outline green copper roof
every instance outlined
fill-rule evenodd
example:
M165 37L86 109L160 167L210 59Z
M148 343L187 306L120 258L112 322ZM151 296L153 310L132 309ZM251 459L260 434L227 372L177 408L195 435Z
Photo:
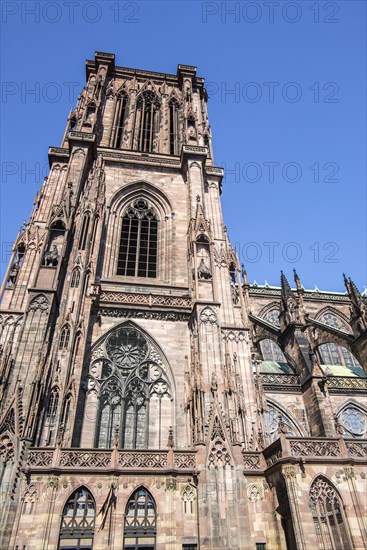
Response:
M280 363L272 361L262 361L261 366L261 373L287 374L293 374L293 371L290 366L286 363Z
M320 365L322 370L325 374L329 374L333 376L356 377L365 378L366 375L362 367L358 366L331 365Z

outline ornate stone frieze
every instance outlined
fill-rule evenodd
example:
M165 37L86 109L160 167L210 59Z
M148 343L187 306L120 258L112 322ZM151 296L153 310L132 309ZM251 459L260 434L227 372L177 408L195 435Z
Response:
M189 322L190 314L181 312L180 313L174 312L150 311L141 311L125 309L105 308L100 308L99 313L103 316L117 318L136 318L152 320L177 321Z
M106 291L102 291L100 297L100 302L105 302L134 305L156 306L181 308L191 308L191 299L186 297L143 294Z
M163 158L150 154L146 156L138 155L132 155L120 153L112 153L102 152L103 159L109 159L119 161L123 161L138 162L146 164L163 165L173 166L179 168L180 166L180 161L178 160Z
M82 132L70 131L68 136L69 140L72 139L78 139L84 141L92 142L95 141L95 136L94 134L86 133Z

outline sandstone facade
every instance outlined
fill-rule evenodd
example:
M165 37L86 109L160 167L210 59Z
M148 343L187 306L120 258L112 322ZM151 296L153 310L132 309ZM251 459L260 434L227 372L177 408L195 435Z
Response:
M222 217L220 199L223 170L214 164L204 81L192 66L179 65L176 76L114 66L114 54L96 52L94 61L87 61L87 83L69 117L61 147L49 147L50 171L35 202L32 215L19 234L2 288L0 380L1 547L22 550L89 549L239 549L362 549L366 547L367 408L366 404L367 334L366 299L345 276L346 293L305 291L296 272L294 289L282 273L280 287L250 285L230 243Z

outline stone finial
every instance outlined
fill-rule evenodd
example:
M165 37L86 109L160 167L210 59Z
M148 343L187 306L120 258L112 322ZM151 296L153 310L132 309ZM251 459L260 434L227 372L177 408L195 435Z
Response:
M302 290L302 285L299 277L297 273L295 267L293 270L294 275L294 279L296 286L296 287L298 291Z
M169 428L168 434L168 438L167 445L169 448L173 448L174 446L174 444L173 429L171 425Z

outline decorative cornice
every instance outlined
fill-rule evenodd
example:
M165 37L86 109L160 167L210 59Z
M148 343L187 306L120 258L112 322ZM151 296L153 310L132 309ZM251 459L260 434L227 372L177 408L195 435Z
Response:
M122 152L108 152L102 149L103 148L98 148L98 152L102 154L102 159L107 160L121 162L135 163L142 164L152 164L162 166L173 167L180 168L181 164L179 159L165 158L164 157L152 154L151 153L147 154L135 152L130 153L128 152L120 153Z

